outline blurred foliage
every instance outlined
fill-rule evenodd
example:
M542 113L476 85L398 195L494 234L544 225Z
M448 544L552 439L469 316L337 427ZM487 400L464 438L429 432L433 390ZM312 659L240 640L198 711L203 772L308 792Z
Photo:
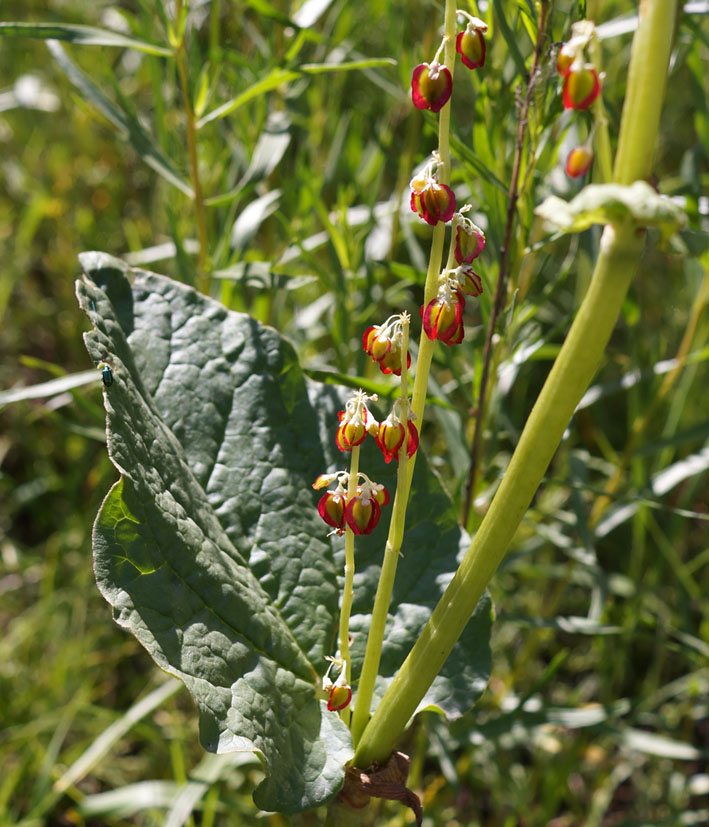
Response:
M707 823L709 740L709 552L707 541L707 411L709 116L706 82L709 24L706 3L679 17L654 183L686 208L690 225L673 244L660 249L652 239L587 404L580 410L491 589L497 605L493 681L478 707L449 730L435 717L421 716L404 746L414 756L410 784L423 794L427 825L666 825ZM281 329L294 342L306 367L383 381L360 347L361 331L401 307L418 317L430 230L408 212L408 180L436 143L434 121L413 110L407 93L411 69L435 53L441 8L435 3L332 0L295 5L257 0L236 3L195 1L187 18L186 59L192 104L204 122L197 134L213 296ZM104 450L99 372L94 385L0 407L0 825L286 824L282 817L255 814L249 794L260 773L256 764L203 763L192 706L181 692L124 729L66 790L52 788L74 762L162 678L133 639L115 629L91 579L90 525L114 474ZM89 368L73 288L79 250L103 249L182 280L194 280L197 243L194 202L154 167L161 157L182 182L191 182L184 108L175 60L130 49L61 43L62 54L39 39L4 37L0 54L0 355L0 389L25 386ZM551 51L547 52L530 120L513 252L512 293L496 351L496 381L487 412L483 472L476 498L476 521L491 496L590 276L599 241L597 230L554 241L531 211L548 193L570 198L580 187L562 174L567 151L587 136L591 115L562 112ZM486 68L470 78L459 65L453 113L454 188L489 234L480 262L487 293L466 318L466 339L459 349L438 348L432 393L447 405L430 406L423 442L457 503L466 477L482 346L499 262L513 152L521 74L531 52L536 11L532 2L479 5L491 24ZM91 24L168 48L168 7L158 0L72 4L56 0L5 0L3 21ZM613 138L620 118L634 5L560 2L554 4L551 39L558 44L585 7L604 27L604 99ZM321 73L296 67L394 57L397 65ZM397 806L385 806L380 823L402 825L408 817ZM224 117L209 116L248 90L252 96ZM298 74L265 90L274 69ZM291 819L293 824L319 823L313 814ZM83 73L69 82L67 58ZM199 788L183 786L186 779L206 779Z

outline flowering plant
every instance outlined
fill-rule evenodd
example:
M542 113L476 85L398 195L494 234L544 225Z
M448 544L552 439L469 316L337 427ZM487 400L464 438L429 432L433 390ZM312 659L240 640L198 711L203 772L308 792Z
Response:
M465 347L466 332L480 320L480 298L488 302L473 450L479 438L496 329L507 299L508 264L528 117L550 24L548 2L541 3L534 56L520 118L520 132L494 296L488 296L489 277L478 259L492 255L486 235L456 198L469 188L452 184L450 125L456 53L476 80L485 64L487 24L465 13L465 30L458 32L456 8L446 2L444 37L434 59L413 69L412 104L438 115L438 145L421 171L412 173L408 203L421 229L431 233L429 263L421 294L419 347L409 348L412 315L403 310L358 332L364 350L387 380L394 400L388 413L374 409L379 399L362 387L351 395L306 378L290 345L279 334L191 289L101 254L85 254L78 299L95 327L86 342L104 377L109 453L122 476L107 496L96 522L94 538L97 580L119 623L132 631L162 668L184 680L199 710L202 743L213 751L250 750L260 755L266 776L254 794L262 809L295 812L323 804L350 809L383 790L376 774L395 765L397 793L420 816L395 746L415 712L434 706L453 719L469 709L488 681L491 605L485 590L535 492L605 347L640 253L640 229L679 224L671 210L651 193L623 200L631 183L649 173L648 156L638 152L641 132L656 128L660 102L629 94L615 165L615 190L587 193L566 224L558 201L543 204L539 215L566 233L606 220L596 275L491 504L471 541L419 447L434 349ZM587 26L561 49L557 61L566 109L602 111L601 74L585 52L596 47L592 28ZM409 595L396 590L399 562L417 575ZM599 124L600 168L609 170L606 125ZM662 15L651 9L643 26L659 32ZM665 75L668 40L651 71ZM648 66L648 47L641 38L635 65ZM484 209L474 214L493 239ZM476 492L473 472L467 500Z

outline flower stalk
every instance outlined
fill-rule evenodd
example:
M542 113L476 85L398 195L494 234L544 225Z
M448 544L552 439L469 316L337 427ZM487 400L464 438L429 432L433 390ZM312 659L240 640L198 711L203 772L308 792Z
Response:
M504 477L466 555L419 638L385 694L356 746L354 765L363 768L386 759L463 630L485 588L497 568L540 483L576 407L594 375L612 331L643 250L645 234L630 222L605 226L591 283L559 354L530 415ZM614 176L617 183L626 184L649 176L658 129L672 38L676 0L646 0L632 47L628 87L623 113Z
M345 577L339 627L339 641L340 657L344 664L345 675L347 684L351 686L351 662L349 644L349 624L353 599L353 588L355 567L354 550L354 531L347 525L345 532L345 566L344 573ZM348 484L348 498L352 498L357 491L360 445L352 447ZM345 723L350 724L351 710L348 706L340 712Z
M401 447L397 479L397 486L382 568L375 598L363 665L359 680L351 729L354 744L357 744L368 722L375 682L378 673L387 615L390 604L404 530L406 509L416 458L415 454L408 459L405 444ZM430 369L435 342L429 339L422 329L410 408L420 433L423 416ZM424 308L437 292L445 239L445 223L439 221L434 227L424 292ZM441 184L449 186L451 169L450 150L450 103L439 112L438 178ZM453 77L455 62L456 7L454 0L445 0L444 64ZM408 345L408 327L407 323L402 346L402 414L409 408L408 393L408 375L406 369L406 350L403 345Z

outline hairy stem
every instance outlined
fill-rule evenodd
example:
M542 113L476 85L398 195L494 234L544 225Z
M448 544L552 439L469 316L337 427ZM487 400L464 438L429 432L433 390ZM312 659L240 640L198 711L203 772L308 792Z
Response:
M580 399L590 383L612 331L643 248L645 236L630 224L605 226L591 284L559 354L530 415L498 491L466 555L419 638L383 698L359 741L353 761L358 768L386 760L426 691L444 663L503 556L536 491ZM657 133L669 58L676 0L646 0L632 48L629 89L625 100L615 175L622 184L649 175Z

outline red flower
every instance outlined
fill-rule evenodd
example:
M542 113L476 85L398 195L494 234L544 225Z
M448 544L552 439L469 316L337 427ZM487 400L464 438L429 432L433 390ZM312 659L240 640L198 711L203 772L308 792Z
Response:
M423 110L430 110L435 113L439 112L450 98L452 91L452 77L449 69L434 60L431 64L423 63L415 67L412 78L412 99L416 108Z
M452 219L456 209L456 202L454 193L450 187L441 183L431 174L425 177L418 177L411 180L411 198L410 203L412 211L417 212L429 225L435 225L440 221L446 223Z
M484 248L486 241L484 233L475 225L470 220L466 218L456 227L456 241L454 251L454 255L455 259L458 264L471 263L474 259L478 257Z
M380 504L370 491L365 493L362 489L358 489L358 493L353 496L348 502L345 511L345 521L355 535L370 534L378 523L381 512Z
M401 348L397 348L390 351L384 358L379 361L379 365L382 372L384 375L393 374L397 376L401 375L402 368L401 359ZM411 356L407 349L407 370L411 364Z
M337 430L335 439L337 447L343 452L352 450L352 448L362 443L367 435L367 430L363 419L346 418L345 411L339 411L338 416L340 423Z
M345 410L338 412L339 425L335 437L336 444L340 451L350 451L356 446L362 443L368 433L375 434L378 428L378 423L367 408L366 401L373 397L369 397L361 390L347 401Z
M346 685L341 685L336 682L330 687L327 705L328 711L338 711L347 707L351 701L352 695L352 688Z
M363 347L366 353L370 355L374 361L380 361L391 351L392 341L386 334L380 325L372 325L363 333Z
M471 265L462 265L457 269L458 287L461 293L475 297L481 295L483 291L483 287L481 278L473 269Z
M389 463L394 458L398 460L401 447L408 435L406 451L409 458L414 454L418 447L419 442L417 429L414 423L409 419L407 429L393 411L380 425L378 434L376 438L377 444L384 454L385 462Z
M564 107L568 109L583 110L589 108L600 92L600 82L596 70L592 64L584 64L580 62L574 61L565 75L562 93Z
M448 345L458 344L463 340L464 330L462 316L465 303L463 295L457 290L445 285L434 299L422 311L423 324L425 332L429 339L433 340L437 339Z
M325 523L339 530L343 530L345 525L345 492L340 490L326 492L321 498L318 504L318 512Z
M572 178L576 178L585 175L592 163L593 159L593 153L587 147L582 146L573 148L567 157L565 170L567 175Z
M385 374L401 375L401 347L402 335L400 315L391 317L382 325L374 325L369 327L363 335L363 349L379 364L381 371ZM411 356L407 349L407 368L411 366Z
M456 42L456 50L461 56L462 61L465 66L472 70L483 66L485 61L486 53L486 43L482 33L488 28L482 29L469 23L465 30L457 35Z

